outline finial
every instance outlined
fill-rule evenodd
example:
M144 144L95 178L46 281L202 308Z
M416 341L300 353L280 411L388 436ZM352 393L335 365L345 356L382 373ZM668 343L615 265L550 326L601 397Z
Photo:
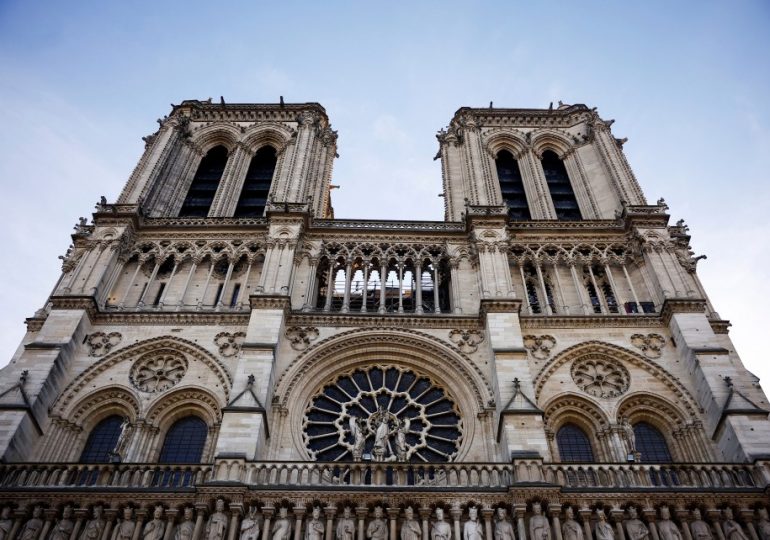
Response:
M19 379L19 383L22 385L24 385L28 376L29 372L28 370L23 370L20 375Z
M282 96L280 96L280 106L283 107L285 106L284 99L284 97Z
M726 376L725 375L724 380L728 388L732 388L733 386L732 378L730 376Z
M515 391L520 389L520 382L518 378L514 378L513 383Z
M250 374L247 379L247 386L250 387L255 383L255 376L252 374Z

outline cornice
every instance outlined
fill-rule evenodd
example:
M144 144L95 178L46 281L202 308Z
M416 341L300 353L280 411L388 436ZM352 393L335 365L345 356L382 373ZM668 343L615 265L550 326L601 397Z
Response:
M706 301L702 299L678 298L669 298L664 301L661 311L661 318L664 324L668 325L673 315L677 313L700 313L705 315L706 309Z
M709 322L713 332L716 334L729 334L729 327L731 326L731 322L728 320L718 320L710 319Z
M651 328L663 326L663 322L658 315L596 315L588 316L584 315L562 316L530 315L522 315L521 320L522 329L586 328L618 327L639 328Z
M482 299L480 303L480 312L484 315L491 313L519 313L521 309L522 301L521 299Z
M472 115L480 127L495 127L499 126L522 127L541 127L545 126L566 128L592 119L598 115L584 104L575 104L557 109L532 109L510 108L481 108L461 107L456 112L451 122L458 122L463 116Z
M312 111L321 115L328 124L328 117L325 108L316 102L287 104L275 103L256 104L250 103L217 103L209 101L191 100L186 100L178 105L174 105L170 116L188 115L192 121L199 122L222 120L247 122L262 121L296 122L298 114L307 111Z
M337 230L353 230L357 231L361 230L374 232L379 231L428 232L444 232L461 233L465 232L465 225L461 222L425 221L367 220L313 219L310 227L312 231Z
M401 315L392 314L384 315L376 313L347 314L335 313L312 313L292 312L287 319L287 326L350 327L380 328L384 327L399 328L418 328L429 329L434 328L481 329L482 325L478 317L472 316L439 315L431 314L417 315L413 314Z
M92 322L104 325L125 325L190 326L214 326L223 325L244 326L248 324L250 313L249 311L238 313L196 312L97 312L91 318Z
M290 297L285 295L250 295L249 300L250 306L252 310L257 309L275 309L288 311L290 308Z

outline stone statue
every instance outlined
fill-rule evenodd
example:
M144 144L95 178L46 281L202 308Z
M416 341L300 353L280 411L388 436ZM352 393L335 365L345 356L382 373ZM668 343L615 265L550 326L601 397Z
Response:
M125 457L125 452L129 437L130 436L131 428L128 418L124 418L124 419L121 425L121 431L117 441L114 448L111 453L112 454L120 457L122 461Z
M374 460L377 461L382 461L387 453L389 442L390 430L389 419L384 409L381 407L379 411L380 413L379 420L375 432L375 438L373 450Z
M165 523L162 519L163 515L163 506L157 505L154 510L153 515L153 519L145 524L142 536L143 540L162 540L165 530Z
M259 536L260 530L256 515L257 508L253 506L250 506L248 514L244 518L240 526L240 540L259 540Z
M74 527L74 523L72 520L72 507L68 505L63 508L62 517L55 525L49 536L49 540L69 540Z
M366 538L369 538L373 540L388 540L388 528L383 516L383 511L382 507L378 506L374 510L374 519L369 524L366 531ZM387 418L384 414L382 417L387 427Z
M451 540L452 533L450 524L444 521L444 513L442 508L437 508L435 511L436 519L431 528L431 540Z
M494 533L494 540L515 540L515 533L511 522L507 520L507 510L502 507L498 507L496 511L496 515Z
M174 540L192 540L195 526L193 519L193 508L188 506L184 508L183 518L181 522L177 527L174 538Z
M713 537L710 525L706 522L702 520L701 511L696 507L692 512L693 520L690 524L690 528L693 540L713 540Z
M468 508L469 518L466 522L463 529L463 540L484 540L484 535L483 526L478 519L478 509L472 506Z
M660 520L657 525L660 540L684 540L678 527L670 518L670 511L668 507L662 506L660 509Z
M352 452L354 461L360 461L363 454L366 436L365 432L366 428L364 420L358 417L349 417L349 425L353 439L353 450Z
M547 518L542 515L541 503L533 503L532 508L533 514L530 520L529 526L530 540L551 540L551 530Z
M627 445L628 451L630 453L636 453L635 444L635 434L632 426L627 416L624 416L621 420L621 426L623 437Z
M133 511L131 507L125 507L123 511L123 517L115 527L112 534L112 540L132 540L136 525L133 519Z
M725 540L748 540L747 536L744 532L740 524L734 520L732 509L728 507L723 510L724 518L722 525L724 533Z
M399 424L396 434L395 442L397 459L401 462L405 462L407 458L407 450L406 435L409 431L410 427L410 419L406 418Z
M27 521L21 530L18 537L19 540L37 540L38 537L43 527L43 522L42 518L43 512L41 507L35 506L33 509L32 517Z
M758 511L757 531L761 540L770 540L770 519L768 519L768 510L765 508L760 508ZM1 536L0 540L2 540Z
M92 510L92 519L87 521L80 536L80 540L100 540L106 524L106 522L103 518L103 509L102 505L95 505Z
M583 540L583 535L582 528L578 522L574 518L574 512L571 507L567 507L565 511L565 518L562 527L562 534L563 540Z
M649 531L645 524L638 518L637 511L634 506L629 506L628 511L629 518L625 524L628 537L628 540L647 540L650 535Z
M614 531L612 525L608 523L604 511L600 510L596 510L597 522L595 526L595 540L614 540Z
M318 506L314 506L311 515L306 524L305 536L305 540L323 540L325 527L323 522L320 518L321 510Z
M285 506L279 509L279 516L273 524L271 531L272 536L272 540L289 540L291 537L291 523L288 518L288 510Z
M405 509L405 518L401 527L400 540L421 540L421 528L419 522L414 517L414 512L411 506L410 506Z
M352 518L352 511L347 505L343 510L343 516L338 521L336 529L336 540L354 540L355 536L355 528L356 530L355 522Z
M11 508L7 506L2 509L0 513L0 540L8 540L11 529L12 531L13 521L11 518Z
M225 504L223 499L220 498L215 501L215 511L210 516L206 525L204 538L207 540L225 540L228 523L228 518L224 512L225 508Z

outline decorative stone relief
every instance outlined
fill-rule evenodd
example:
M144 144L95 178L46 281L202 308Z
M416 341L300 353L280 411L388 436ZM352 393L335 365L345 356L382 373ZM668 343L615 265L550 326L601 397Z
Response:
M620 364L608 358L600 358L590 357L576 360L572 365L571 374L576 385L585 392L596 397L607 398L617 397L628 390L630 382L630 375L626 368Z
M129 378L134 387L143 392L155 393L165 391L177 384L184 376L187 370L188 362L182 354L166 350L147 354L136 360L130 371Z
M454 329L449 332L449 339L459 347L461 351L467 354L476 352L480 343L484 341L484 337L483 333L477 330L466 330Z
M318 338L319 332L316 327L305 327L293 326L288 328L287 329L285 335L294 350L303 351L309 347L311 342Z
M104 333L106 332L96 332L87 336L86 343L89 348L89 356L94 357L99 357L107 354L110 350L121 342L122 338L122 334L118 332Z
M646 335L640 334L635 334L631 336L631 343L642 351L645 356L652 359L660 358L662 354L661 350L665 345L665 339L661 334L651 333Z
M221 332L214 337L214 343L218 346L220 354L225 357L232 357L238 354L246 335L244 332L237 332L233 333Z
M550 355L552 350L556 345L556 341L555 337L548 335L534 336L536 335L527 335L523 337L523 343L525 348L529 350L534 357L541 360L547 359Z

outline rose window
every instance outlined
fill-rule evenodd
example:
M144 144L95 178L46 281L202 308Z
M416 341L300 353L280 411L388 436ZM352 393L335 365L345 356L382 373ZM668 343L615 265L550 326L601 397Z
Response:
M303 419L303 441L312 458L321 461L353 461L366 460L381 461L442 462L451 461L456 457L462 437L462 421L456 405L450 396L427 377L399 367L380 366L354 370L340 376L332 383L327 385L310 401Z
M132 384L141 391L153 393L165 391L179 382L187 372L187 361L182 354L174 352L161 352L148 354L138 359L132 367L129 377Z
M576 361L572 366L571 375L576 385L587 393L600 398L611 398L619 396L628 390L630 382L630 375L624 366L610 359L588 358Z

